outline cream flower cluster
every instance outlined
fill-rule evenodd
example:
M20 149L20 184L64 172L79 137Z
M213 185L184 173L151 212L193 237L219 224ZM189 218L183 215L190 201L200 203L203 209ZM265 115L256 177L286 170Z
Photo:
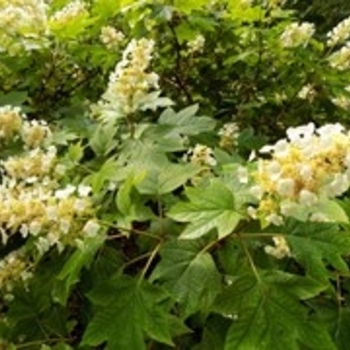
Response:
M282 259L286 257L290 257L291 256L291 252L286 240L283 236L274 236L272 239L274 243L274 246L272 246L268 245L264 247L265 252L270 255L276 258L277 259Z
M160 106L169 105L169 100L165 99L159 98L160 93L158 83L159 78L157 74L153 72L147 72L152 58L154 47L154 40L143 39L137 40L133 39L128 45L123 53L123 58L117 65L114 72L110 75L107 89L98 105L93 107L94 112L101 115L104 120L109 120L127 116L134 114L137 110L155 109ZM148 91L155 90L151 93Z
M55 171L58 161L55 148L51 146L47 151L36 149L32 150L22 157L11 157L1 163L3 170L2 183L0 187L0 230L2 234L3 245L5 244L10 236L19 232L25 238L29 235L37 238L35 243L40 253L44 253L54 245L61 251L66 245L77 245L84 241L84 237L97 234L99 229L96 221L95 224L96 230L91 229L94 221L91 199L89 195L91 191L90 187L82 185L76 186L68 185L63 188L59 186L60 175Z
M212 150L211 148L204 145L198 144L193 148L192 148L188 151L187 156L186 158L193 164L198 165L202 167L214 167L217 163Z
M313 86L309 82L308 84L304 85L298 93L298 95L297 93L298 98L312 102L315 96L316 96L316 92Z
M0 285L3 292L6 293L5 296L9 297L15 285L19 281L26 283L32 276L29 265L24 256L20 251L13 251L0 261Z
M23 238L31 236L36 238L35 243L39 253L43 254L55 245L59 251L63 250L65 246L76 246L83 243L86 236L93 236L97 234L99 230L98 223L92 219L92 203L88 195L82 193L82 188L73 186L68 186L62 189L55 189L48 183L44 185L35 184L30 187L18 185L11 191L5 186L0 187L0 198L5 201L0 207L0 226L5 227L8 235L15 234L18 230ZM92 222L96 222L97 229L92 232L90 227ZM6 237L6 233L3 233L3 237Z
M251 193L260 201L257 208L249 207L249 213L256 218L260 218L264 223L282 224L284 216L291 216L305 220L318 221L326 221L330 220L322 204L346 192L350 185L350 134L339 124L328 124L317 129L314 124L287 129L287 139L280 140L275 145L263 147L259 152L270 154L272 159L259 159L258 168L254 176L256 184L251 189Z
M281 43L283 47L288 48L292 48L300 46L306 46L311 38L315 32L315 25L307 22L299 24L300 23L292 23L286 27L280 38Z
M223 148L229 148L233 147L237 145L237 141L239 134L239 128L237 124L235 123L226 123L228 124L224 124L222 128L220 129L218 134L220 137L219 145Z
M33 149L39 147L43 144L45 140L51 136L51 131L46 121L40 120L33 120L29 121L25 120L22 125L21 130L21 137L23 141L27 148Z
M24 118L23 114L21 112L20 108L16 107L8 106L0 107L0 139L7 141L13 139L20 131L22 126L22 122Z
M348 42L348 43L332 54L329 58L330 66L339 70L345 70L349 68L350 68L350 42Z
M342 21L335 27L329 32L327 34L327 39L328 37L327 44L329 46L334 46L338 44L344 43L345 41L349 39L350 35L350 16Z
M47 151L37 148L31 150L23 156L12 156L1 162L0 163L4 170L7 176L17 180L24 181L28 183L32 183L50 177L55 165L57 162L56 149L54 146L50 146Z
M100 39L102 43L106 45L107 48L111 49L117 47L120 43L120 42L124 40L125 36L121 31L118 31L114 28L110 26L106 26L101 28Z
M192 40L187 43L188 51L192 54L198 52L202 52L204 48L205 42L205 38L203 35L199 34Z
M0 172L1 176L0 191L0 240L2 245L6 245L12 236L19 235L24 239L30 236L36 253L43 254L55 246L60 252L67 246L73 246L84 247L86 238L96 236L100 231L100 226L95 216L91 194L91 188L82 184L78 186L65 183L64 172L65 167L60 162L56 148L49 143L50 129L44 121L28 121L18 108L7 106L0 108L1 136L9 138L17 137L23 140L23 152L17 155L9 156L0 161ZM21 280L25 281L30 275L26 266L25 258L28 254L23 257L14 252L0 261L0 286L8 292L16 281Z
M200 144L196 144L194 148L190 148L187 153L183 156L184 161L189 162L199 167L200 171L193 177L191 179L191 184L195 185L199 184L201 181L212 173L212 168L216 166L217 162L214 156L214 152L210 147Z
M0 51L9 51L10 53L14 53L19 49L23 47L27 50L39 48L45 45L44 36L47 32L47 5L44 0L0 0ZM21 36L21 40L18 40L17 36Z
M42 145L47 138L51 135L51 131L46 122L41 120L36 120L28 121L26 115L22 113L20 108L7 105L0 108L0 141L5 142L15 140L21 138L26 148L30 149L36 148Z
M88 15L88 12L86 8L86 4L84 2L77 0L76 0L69 3L64 7L60 10L54 13L54 15L50 18L50 22L55 25L65 25L72 21L76 21L77 17Z

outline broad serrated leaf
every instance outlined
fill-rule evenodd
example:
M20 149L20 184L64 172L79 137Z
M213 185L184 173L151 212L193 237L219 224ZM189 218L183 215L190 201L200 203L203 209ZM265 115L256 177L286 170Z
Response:
M152 169L148 171L143 181L136 185L140 193L144 194L157 195L161 195L172 192L174 190L183 185L191 178L197 174L200 170L199 168L191 164L182 165L169 163L167 166L157 169Z
M21 106L26 100L28 96L28 93L25 91L13 91L13 92L6 94L0 94L0 106L10 105L13 106Z
M202 338L200 343L191 350L223 350L225 345L225 340L226 334L231 323L229 319L226 319L217 315L212 316L206 323L205 328L204 326Z
M79 276L82 269L89 267L96 253L103 243L105 238L98 236L93 238L87 239L85 243L84 248L78 249L72 254L65 264L60 272L57 277L57 282L52 292L53 298L57 301L63 305L65 305L71 289L73 285L79 281Z
M99 156L107 155L110 151L117 147L118 143L115 139L115 136L118 130L116 126L109 124L100 124L96 129L89 142L89 144L93 151Z
M161 260L151 276L151 281L161 281L178 302L180 310L185 317L201 309L203 311L208 308L221 289L221 278L214 261L209 253L201 252L201 247L194 242L180 241L173 241L164 245L160 252Z
M135 204L135 200L137 200L136 194L134 193L136 185L141 182L146 175L146 172L139 171L138 174L131 174L119 188L116 198L116 203L118 208L123 215L131 215Z
M188 222L190 223L179 238L188 239L196 239L206 234L213 229L217 229L219 238L224 237L232 232L240 221L241 215L235 209L234 196L231 190L218 180L212 180L210 184L204 187L189 188L185 191L190 202L179 202L169 212L168 216L173 219L180 222Z
M233 321L227 333L225 348L227 350L239 349L246 350L257 349L261 350L278 349L298 350L307 344L307 349L320 349L335 350L336 348L329 335L326 326L319 322L314 322L308 315L308 309L300 303L300 299L295 291L291 291L281 279L274 277L274 272L259 272L259 278L253 275L240 276L218 297L212 310ZM311 282L306 281L306 286Z
M117 276L110 280L102 283L98 286L88 295L94 307L95 311L92 319L88 325L83 338L83 344L86 345L96 346L104 342L108 343L106 349L117 349L124 350L135 349L139 350L146 349L145 335L155 340L169 345L173 345L171 334L170 325L174 323L175 316L171 315L170 310L172 303L168 295L161 289L146 282L140 283L135 279L124 276Z
M87 178L88 183L90 183L92 187L94 194L99 194L106 182L109 182L110 180L115 178L116 174L120 169L120 167L116 161L114 159L110 158L100 167L99 171L95 172L88 177Z
M348 274L348 267L342 256L350 254L350 233L345 231L340 230L339 226L335 224L321 223L304 223L294 220L288 220L285 227L286 233L285 237L291 249L293 255L297 261L305 267L309 275L315 278L323 280L328 278L327 269L328 264L342 273Z
M313 311L313 316L317 321L327 323L329 331L333 339L337 346L337 350L348 350L350 342L349 323L350 325L350 309L346 305L340 306L339 303L334 300L329 300L325 302L324 300L316 300L310 302L310 306Z
M213 118L205 117L195 116L198 110L198 105L193 105L184 109L177 113L172 110L173 109L168 109L162 113L158 121L160 125L166 125L172 127L174 133L184 135L197 135L201 133L210 131L215 128L216 122Z

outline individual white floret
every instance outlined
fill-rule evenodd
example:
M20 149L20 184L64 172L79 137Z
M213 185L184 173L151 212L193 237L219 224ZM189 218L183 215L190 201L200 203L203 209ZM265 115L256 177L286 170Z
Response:
M343 43L349 38L350 34L350 16L342 21L334 27L331 31L327 33L327 44L328 46L332 46Z

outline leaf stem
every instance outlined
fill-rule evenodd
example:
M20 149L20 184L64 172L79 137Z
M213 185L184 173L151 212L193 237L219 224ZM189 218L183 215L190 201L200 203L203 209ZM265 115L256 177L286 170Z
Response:
M280 233L239 233L240 238L252 238L263 237L267 237L280 236L284 234Z
M259 283L262 282L259 274L255 265L252 257L244 242L243 241L240 233L236 233L236 234L239 239L239 241L248 259L250 265L253 272L256 277L256 278Z
M158 253L161 247L163 242L159 242L156 246L151 253L149 258L146 263L146 264L141 273L138 283L142 283L141 282L144 278L149 269L151 264Z
M99 224L100 223L105 226L116 229L117 230L123 232L123 231L131 234L135 233L134 234L146 236L158 240L159 242L162 238L154 234L147 232L148 231L143 231L132 228L130 229L128 228L124 228L119 226L103 220L99 220ZM117 238L118 234L117 236L116 234L114 238ZM121 234L122 235L125 237L125 235Z

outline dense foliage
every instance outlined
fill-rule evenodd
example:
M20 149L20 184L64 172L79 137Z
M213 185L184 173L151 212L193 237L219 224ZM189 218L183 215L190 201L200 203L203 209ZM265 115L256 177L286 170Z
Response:
M302 11L300 2L276 0L145 0L141 1L125 0L0 0L0 171L0 349L91 349L132 350L177 348L199 350L348 349L350 320L350 220L350 125L350 17L339 17L340 23L318 27L306 20L317 19L317 12Z

